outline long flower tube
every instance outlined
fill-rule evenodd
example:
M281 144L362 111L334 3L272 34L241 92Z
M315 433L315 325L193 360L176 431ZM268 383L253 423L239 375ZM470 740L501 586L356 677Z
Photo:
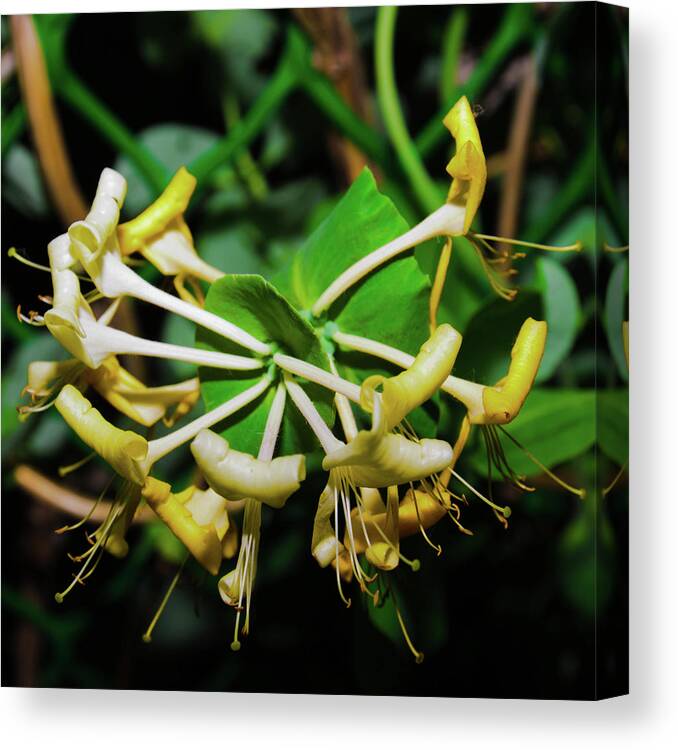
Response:
M252 402L265 392L271 382L271 377L267 375L252 387L181 428L161 438L149 441L132 431L119 429L106 420L96 408L73 385L65 385L54 404L69 425L88 446L97 453L121 476L141 486L156 462L183 444L191 440L201 431L212 426Z
M583 248L580 242L562 247L554 247L527 242L518 242L512 239L472 233L471 226L484 194L487 177L486 162L473 111L467 98L462 96L443 119L455 142L456 150L446 169L452 180L446 203L405 233L366 255L339 275L321 294L310 308L316 318L326 312L338 298L372 271L393 258L428 240L438 237L447 238L440 257L430 301L430 319L434 323L451 255L451 238L465 235L469 238L477 251L488 279L497 293L509 300L515 298L516 290L505 287L496 277L503 270L494 268L493 264L500 262L506 267L511 258L498 252L489 242L496 241L544 250L564 251L579 251ZM498 258L486 259L476 241Z
M547 328L547 323L529 318L523 323L511 353L511 363L507 376L493 386L487 386L450 375L441 384L440 389L462 402L467 407L471 424L506 424L517 416L534 382L545 347ZM405 368L411 367L416 359L405 352L373 340L337 331L333 335L333 340L342 346L374 356Z
M80 293L78 279L71 270L59 271L62 281L68 273L68 299L64 286L60 288L59 305L55 295L55 306L44 315L45 322L52 335L74 356L91 368L98 368L110 355L127 354L177 360L199 365L237 370L254 370L263 368L261 360L253 358L164 343L142 338L111 327L96 319L91 308Z
M102 173L91 210L86 219L70 226L69 231L71 265L80 262L101 294L113 299L128 295L155 305L182 316L257 353L266 355L271 352L270 346L260 341L237 326L192 304L158 289L143 279L123 262L116 231L120 208L126 189L124 178L113 170L106 168Z

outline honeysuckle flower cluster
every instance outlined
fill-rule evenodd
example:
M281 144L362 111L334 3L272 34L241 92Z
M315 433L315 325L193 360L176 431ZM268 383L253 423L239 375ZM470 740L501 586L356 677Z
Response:
M233 649L250 628L250 610L260 548L263 505L280 512L306 479L305 453L280 454L282 425L292 409L298 412L322 449L327 482L318 500L309 552L319 565L333 570L341 600L351 602L345 589L352 581L377 604L382 577L402 563L416 570L420 563L401 554L401 539L425 531L446 516L468 534L460 519L463 496L451 489L453 480L490 505L504 524L511 511L478 492L455 469L473 424L483 426L496 465L519 486L528 489L506 466L494 428L514 420L534 383L546 342L547 323L527 318L516 338L507 375L497 384L478 384L452 375L463 336L449 324L437 324L437 311L454 237L466 236L475 244L497 240L470 230L485 188L487 166L469 101L462 97L443 121L456 141L456 154L446 168L453 180L445 203L424 221L379 249L366 248L364 257L344 271L318 296L304 317L326 336L326 367L291 355L283 341L265 340L206 309L201 282L214 283L225 274L200 259L184 217L196 180L182 167L159 198L131 222L118 223L127 188L124 178L112 169L104 169L89 213L47 246L53 290L45 315L31 314L29 321L46 327L72 357L64 361L31 363L26 388L32 403L21 408L26 415L53 405L87 447L109 465L118 484L108 517L90 538L91 547L77 559L83 565L59 600L90 575L104 551L123 557L127 552L126 533L141 504L147 504L205 570L219 578L217 588L223 601L237 610ZM447 238L430 293L430 335L415 356L376 340L343 331L322 319L333 303L369 274L399 254L436 235ZM169 427L187 416L201 395L198 377L171 385L147 386L120 365L119 354L178 360L230 374L248 372L253 384L160 438L117 427L87 398L89 389L138 425L149 428L162 418ZM213 336L236 345L240 354L168 344L135 336L112 326L121 299L131 298L187 319ZM455 445L436 438L418 438L410 424L409 415L440 392L455 398L467 409ZM246 408L263 402L273 394L257 455L242 451L217 431L224 419L238 420ZM372 376L358 383L340 376L331 348L362 353L402 369L395 377ZM157 462L187 443L203 482L177 489L153 475ZM163 291L137 275L129 259L138 253L173 281L178 296ZM309 385L331 392L339 424L333 428L312 398ZM243 506L242 534L238 543L231 515ZM409 646L418 659L422 655L411 642L399 611L398 618ZM109 305L97 318L92 305L105 297ZM236 566L224 573L224 563L238 548ZM81 281L93 287L83 294Z

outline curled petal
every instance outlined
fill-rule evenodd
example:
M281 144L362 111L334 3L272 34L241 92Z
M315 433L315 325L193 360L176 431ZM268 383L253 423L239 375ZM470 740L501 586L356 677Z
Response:
M29 393L35 398L49 395L56 386L63 381L74 382L84 369L80 362L76 359L68 359L61 361L34 361L29 363L25 391Z
M493 387L484 388L482 397L484 414L470 420L475 423L496 424L504 424L513 420L519 412L534 382L544 351L547 332L547 322L528 318L523 324L511 352L511 361L507 375Z
M124 255L128 255L136 251L141 251L149 240L163 232L172 221L185 213L197 182L194 176L190 174L185 167L181 167L173 177L163 192L153 203L134 219L119 226L118 233L121 250Z
M117 243L115 232L118 223L120 211L127 191L127 183L123 176L109 167L102 171L93 203L89 212L85 219L74 223L69 227L68 234L71 241L72 253L93 278L96 274L95 269L100 257L110 242Z
M193 405L197 399L193 398L199 386L197 379L192 379L173 385L152 388L147 387L124 368L120 364L115 356L109 356L97 370L88 370L87 377L92 386L116 409L143 426L151 426L164 417L168 406L181 405L187 402ZM181 417L190 409L182 410Z
M209 514L215 512L215 505L209 500L205 504L197 497L195 505L189 506L196 489L192 487L180 494L171 493L171 485L149 476L143 485L142 494L149 505L205 569L213 575L218 573L222 557L221 541L214 523L214 514L207 524L200 523L194 514L203 519Z
M387 431L380 398L375 397L373 403L374 407L372 430L361 430L351 442L327 454L323 461L323 468L328 471L337 467L350 467L352 480L357 486L379 488L416 481L441 471L453 461L453 452L451 446L445 441L434 439L424 439L418 442L412 441L401 435L392 434Z
M147 471L144 464L148 451L148 443L145 438L129 430L121 430L106 420L96 408L72 385L65 385L54 404L67 423L86 444L100 455L121 476L137 484L143 484Z
M193 456L210 486L219 493L232 500L251 498L267 504L275 508L281 508L292 493L297 490L305 477L305 457L300 454L275 458L270 461L264 461L247 454L231 449L227 441L212 430L202 430L191 444Z
M165 275L174 275L188 273L211 282L223 274L201 260L195 250L191 233L183 218L196 185L196 179L182 166L174 176L158 199L133 220L121 225L118 229L118 235L121 251L125 256L138 251Z
M312 554L320 566L324 568L336 560L343 550L343 546L337 537L335 530L332 525L331 520L335 510L336 495L337 489L334 483L334 476L330 473L330 478L320 497L314 520L311 548Z
M471 108L467 98L463 96L457 102L442 121L453 136L456 146L456 153L447 166L447 171L453 179L447 198L448 202L464 206L465 213L463 234L467 234L483 197L487 176L486 163L479 134Z
M389 378L377 375L366 379L361 388L361 405L371 411L374 391L378 385L382 385L382 402L387 430L397 425L413 410L432 397L450 374L461 345L462 337L451 325L444 324L437 327L433 334L422 346L411 366L396 376Z

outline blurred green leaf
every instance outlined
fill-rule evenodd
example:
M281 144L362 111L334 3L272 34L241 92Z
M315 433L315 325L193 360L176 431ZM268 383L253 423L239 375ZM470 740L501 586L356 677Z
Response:
M601 449L609 458L621 466L625 464L629 456L629 401L628 390L623 389L615 390L599 390L598 395L598 442Z
M45 190L38 162L33 153L20 143L15 143L3 159L2 170L3 194L6 199L18 212L32 219L40 219L50 214L50 205Z
M594 260L595 254L604 242L614 246L619 244L618 236L614 230L604 209L591 206L587 206L574 213L569 221L564 222L560 229L551 235L549 242L555 245L567 245L579 240L583 245L583 251L592 262ZM554 261L566 263L576 258L578 253L553 254Z
M2 422L3 454L19 441L19 433L23 433L29 421L39 419L39 415L33 415L27 422L21 423L18 418L16 407L22 400L20 394L27 381L27 370L29 363L35 360L52 360L64 358L64 351L55 339L45 332L36 332L33 340L24 342L17 348L8 365L3 368L2 383Z
M226 275L212 284L206 298L205 309L235 324L262 341L276 344L283 352L302 359L325 370L330 370L330 363L317 334L307 321L299 315L284 297L259 275ZM243 451L256 455L274 396L274 388L270 388L264 396L223 423L222 435ZM232 372L209 368L199 368L201 388L207 410L211 410L258 382L263 373ZM296 408L286 408L280 439L281 454L310 451L316 446L315 438ZM244 355L250 354L237 345L203 328L198 328L196 341L205 348ZM332 391L308 383L305 389L327 423L331 425L334 417Z
M64 76L67 70L66 47L66 42L69 31L75 18L74 14L36 14L32 16L38 33L48 69L51 82L57 89L60 78Z
M558 548L558 565L563 592L572 605L582 614L590 618L597 617L603 613L610 598L614 583L615 553L614 532L604 511L594 495L583 501L579 511L563 533Z
M609 279L605 301L605 328L609 347L620 375L623 381L628 382L628 368L624 348L622 324L626 317L626 302L628 290L628 262L625 258L615 264Z
M548 467L556 466L585 452L594 444L596 437L596 395L594 390L576 390L533 388L517 418L504 429ZM516 473L528 476L540 474L542 470L521 450L503 435L501 439L509 465ZM483 440L477 440L474 448L470 454L464 454L476 471L483 476L487 473L487 459ZM500 477L495 471L495 479Z
M182 166L187 165L217 141L218 135L203 128L175 123L164 123L139 132L137 138L157 159L172 174ZM123 174L128 182L128 191L122 212L130 219L145 209L157 196L152 194L146 183L128 157L120 155L115 164L115 169Z
M234 226L227 226L205 230L196 235L195 243L200 255L204 260L227 273L238 274L263 274L265 267L263 262L259 255L255 242L256 238L254 230L249 224L242 223Z
M574 282L568 270L556 262L547 258L538 258L536 262L536 275L535 288L541 293L544 317L548 325L548 332L544 354L535 382L544 382L552 376L560 364L570 352L574 343L581 313L578 293Z
M255 98L265 79L257 69L257 62L270 47L276 27L273 15L264 10L250 9L200 11L191 13L190 18L196 33L209 47L217 53L227 80L230 85L236 87L239 95L250 101Z

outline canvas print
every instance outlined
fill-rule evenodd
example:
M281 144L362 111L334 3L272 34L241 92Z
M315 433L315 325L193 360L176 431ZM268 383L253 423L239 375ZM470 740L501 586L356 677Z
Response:
M628 12L613 5L586 2L31 15L2 17L2 682L3 686L595 700L628 690Z

